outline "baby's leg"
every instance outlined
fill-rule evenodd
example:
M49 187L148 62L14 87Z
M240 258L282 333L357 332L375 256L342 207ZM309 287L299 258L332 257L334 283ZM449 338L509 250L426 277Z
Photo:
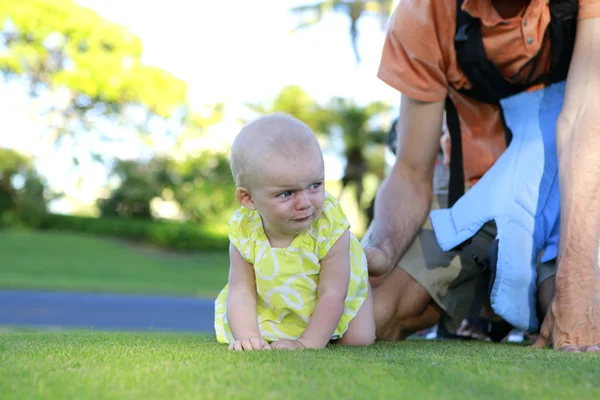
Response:
M369 284L367 297L357 314L351 321L347 330L338 343L345 345L361 346L365 346L373 344L375 337L375 326L372 295L370 284Z

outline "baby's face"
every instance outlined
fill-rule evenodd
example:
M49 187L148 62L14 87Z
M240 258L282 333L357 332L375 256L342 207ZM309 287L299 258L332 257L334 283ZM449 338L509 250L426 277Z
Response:
M320 215L323 207L324 199L324 173L323 160L320 152L316 151L306 154L299 154L293 158L269 157L263 160L262 173L252 180L256 183L252 185L252 198L254 205L260 214L267 234L278 239L291 239L308 228Z

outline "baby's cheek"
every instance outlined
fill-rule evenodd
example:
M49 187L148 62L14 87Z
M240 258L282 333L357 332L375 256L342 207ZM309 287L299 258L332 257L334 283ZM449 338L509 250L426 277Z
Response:
M319 207L316 212L315 212L313 217L315 221L317 219L321 216L323 209L322 205L320 209Z

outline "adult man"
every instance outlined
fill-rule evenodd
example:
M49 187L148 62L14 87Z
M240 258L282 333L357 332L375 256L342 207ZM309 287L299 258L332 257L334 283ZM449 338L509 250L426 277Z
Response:
M486 226L458 251L442 252L429 225L424 226L432 201L431 192L434 162L439 146L439 138L447 97L456 109L460 122L465 180L473 184L492 166L506 148L505 131L500 107L473 98L464 93L474 87L459 65L454 44L458 34L456 1L403 0L394 14L384 48L378 77L403 93L399 121L397 160L389 176L380 188L375 207L375 218L364 240L374 292L375 314L378 338L386 340L402 339L412 332L436 324L444 315L446 327L455 328L467 314L475 296L485 287L478 265L478 255L486 253L495 236L495 227ZM600 303L600 271L598 267L598 246L600 235L600 159L594 153L600 144L600 0L579 0L575 46L569 70L562 108L556 127L561 210L560 221L560 242L557 260L537 264L538 304L541 316L547 313L537 345L553 344L554 348L569 351L600 351ZM545 77L552 75L552 42L549 26L554 17L547 0L465 0L460 8L478 21L486 57L499 69L505 81L532 90L549 82ZM556 272L556 289L553 297L555 268Z

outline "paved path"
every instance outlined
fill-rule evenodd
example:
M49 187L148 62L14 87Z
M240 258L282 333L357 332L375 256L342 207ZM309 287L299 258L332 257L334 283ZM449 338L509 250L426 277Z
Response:
M53 329L70 328L90 328L98 330L141 331L164 331L213 333L214 300L186 297L98 294L9 290L0 290L0 325L21 325Z

